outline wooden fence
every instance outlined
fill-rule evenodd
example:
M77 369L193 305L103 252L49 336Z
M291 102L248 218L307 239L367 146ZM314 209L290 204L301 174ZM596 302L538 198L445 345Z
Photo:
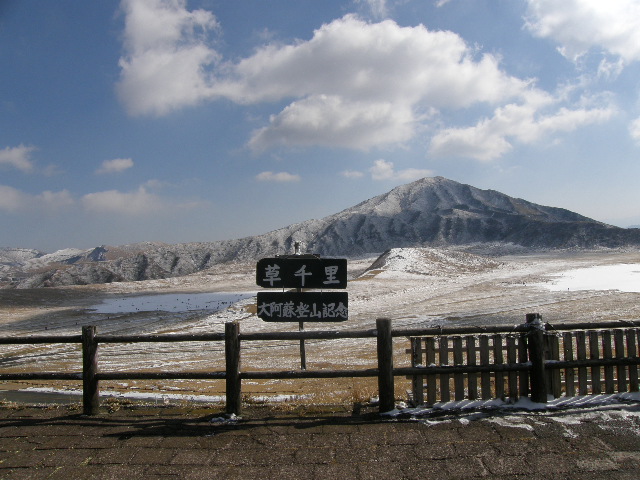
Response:
M432 405L438 402L469 400L509 399L513 401L530 395L535 402L547 402L547 394L554 397L623 392L637 392L639 388L638 374L640 337L640 322L614 322L579 324L542 324L538 316L530 315L527 324L510 329L499 327L490 330L462 328L432 329L420 336L411 338L411 349L407 351L411 356L412 367L422 369L423 375L412 375L412 400L415 405Z
M575 341L563 341L564 359L554 357L561 345L546 335L538 314L529 314L526 323L508 330L503 327L489 327L482 329L449 328L445 329L393 329L390 319L377 319L376 329L355 331L320 331L240 333L239 323L226 323L224 334L99 335L94 326L82 327L82 335L9 337L0 338L0 344L43 344L82 343L83 372L0 373L0 380L75 380L83 383L83 410L86 415L96 414L99 409L99 381L105 380L224 379L226 383L226 412L237 414L241 411L241 386L244 379L286 379L378 377L379 408L382 413L395 408L395 394L394 377L399 376L412 376L415 402L422 405L425 379L428 403L435 403L438 390L442 401L450 400L452 387L456 401L463 398L513 397L530 395L533 401L546 402L548 387L556 394L558 373L564 376L567 394L575 394L575 377L565 373L577 368L578 392L586 391L585 372L591 373L588 381L594 393L599 392L600 377L593 373L595 368L604 367L605 391L610 391L611 381L638 391L638 328L629 329L621 335L616 330L608 336L602 333L602 349L591 347L592 332L603 324L571 325L566 328L589 328L589 335L575 332ZM324 339L352 339L377 338L377 368L363 369L280 371L241 371L241 343L256 341ZM142 372L101 372L98 367L98 346L107 343L177 342L204 342L219 341L225 344L225 370L206 372L180 371ZM411 337L412 367L394 368L393 337ZM589 337L591 357L586 359L586 343L580 339ZM628 349L625 354L618 346L625 342ZM615 354L611 353L611 335L614 339ZM554 333L566 327L556 325ZM618 322L602 328L621 326ZM612 374L615 365L617 377Z

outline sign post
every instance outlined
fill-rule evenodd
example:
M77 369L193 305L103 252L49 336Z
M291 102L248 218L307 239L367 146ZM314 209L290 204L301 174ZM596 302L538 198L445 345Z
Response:
M346 321L348 317L348 292L327 292L323 290L345 289L347 285L347 259L320 258L319 255L299 254L299 245L296 243L296 254L264 258L258 261L256 271L256 285L272 289L280 288L281 292L263 291L257 293L257 315L265 322L298 322L300 331L304 331L304 322L333 322ZM306 370L306 357L304 339L300 339L301 368ZM322 290L320 291L307 291L310 289Z

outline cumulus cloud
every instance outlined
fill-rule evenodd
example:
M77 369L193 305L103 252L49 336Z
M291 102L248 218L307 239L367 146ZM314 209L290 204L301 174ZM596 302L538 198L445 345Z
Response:
M27 173L33 171L34 167L33 163L30 157L32 152L37 148L30 146L26 146L22 144L16 147L7 147L0 150L0 165L4 165L15 168Z
M22 192L12 187L4 185L0 185L0 209L9 212L14 212L25 207L28 202L28 196Z
M293 99L285 109L271 116L267 125L254 131L249 144L255 152L278 146L317 145L364 149L392 143L404 142L413 137L423 112L433 108L463 108L479 102L494 104L519 95L528 88L528 83L500 71L498 59L490 54L480 56L455 33L429 30L425 26L403 27L391 20L370 24L351 14L324 25L315 31L311 39L286 45L270 44L256 50L254 54L235 62L223 63L216 52L195 31L211 30L217 26L214 16L204 11L187 12L184 1L152 0L139 1L123 0L123 8L126 14L125 41L127 55L121 59L120 95L131 113L162 115L176 108L194 104L204 99L225 98L244 105ZM385 2L373 2L381 8Z
M60 209L74 205L75 201L70 192L66 190L63 190L59 192L45 191L35 197L38 204L46 206L46 208L51 209Z
M34 195L27 193L10 186L0 185L0 209L6 212L13 213L36 210L41 210L52 211L73 205L75 202L70 193L66 189L58 192L45 191L40 194Z
M318 28L310 40L290 45L269 45L257 50L255 54L229 66L233 77L219 82L216 87L220 93L238 102L248 103L277 100L293 96L304 98L315 95L324 95L328 98L341 97L353 102L363 101L403 103L412 105L422 100L437 107L448 106L463 107L479 102L496 102L518 94L526 88L527 83L503 73L499 68L497 58L487 54L475 60L476 51L465 44L464 40L453 32L431 31L421 25L414 27L402 27L391 20L375 23L368 23L351 14Z
M118 173L133 167L134 163L131 158L115 158L117 159L107 160L103 161L100 168L95 172L101 174Z
M308 146L313 145L342 147L366 150L376 145L407 141L413 136L415 119L411 109L406 105L383 102L351 102L339 96L318 95L294 102L277 115L271 117L269 126L254 131L249 145L255 152L278 146Z
M433 175L432 171L424 169L413 169L413 168L396 171L393 162L388 162L382 159L380 159L375 161L373 166L369 170L373 180L383 180L404 181L408 182L419 179L424 177Z
M573 131L582 126L607 121L615 114L615 109L609 106L597 107L585 107L572 109L557 106L558 100L549 95L538 92L528 95L525 102L509 104L495 109L493 117L481 119L475 126L460 128L445 128L433 136L428 153L434 156L450 156L471 158L482 161L495 160L512 149L514 142L529 144L548 134Z
M640 3L636 0L611 0L607 1L593 0L527 0L528 6L526 27L537 36L552 39L560 45L559 50L564 56L574 61L593 48L602 49L629 62L640 60Z
M640 117L636 118L633 122L632 121L629 127L629 131L632 138L640 143Z
M472 126L435 130L430 147L431 155L461 155L480 160L495 159L512 149L515 141L529 143L549 133L567 131L611 117L612 108L591 108L570 104L537 89L534 82L509 75L500 66L499 58L468 45L456 32L428 30L424 25L402 27L392 20L370 23L350 14L319 27L310 39L284 44L270 42L240 60L224 62L208 42L207 33L218 28L216 17L206 10L187 11L185 0L123 0L126 54L121 60L120 95L131 113L163 115L175 109L205 100L224 98L240 104L288 102L279 112L274 112L264 124L253 131L247 145L256 153L277 147L320 146L365 150L410 142L436 114L478 106L493 109L493 115ZM640 58L640 28L635 28L640 15L632 16L637 2L618 0L604 18L612 21L615 29L595 20L602 11L601 2L529 0L527 27L538 36L553 38L563 45L565 54L574 58L595 44L626 60ZM599 70L602 76L615 76L623 66L618 60L604 59ZM358 0L381 12L387 7L384 0ZM574 8L586 27L572 17ZM627 15L630 26L618 24Z
M366 5L369 10L370 10L372 15L377 18L382 18L386 17L388 12L387 5L387 0L355 0L356 3Z
M257 175L256 178L258 181L269 182L296 182L300 180L300 176L296 174L292 174L285 172L279 172L265 171Z
M406 141L415 135L416 127L422 119L418 112L436 108L464 108L479 102L494 104L519 95L527 90L529 83L506 74L500 70L497 57L487 54L476 59L476 51L469 47L456 33L430 30L423 26L401 27L391 20L370 24L350 14L317 29L309 41L283 46L267 46L229 68L233 74L230 79L220 80L216 86L218 93L240 103L251 103L299 97L279 114L272 115L267 126L255 131L249 145L257 151L279 145L332 145L361 149Z
M348 178L360 178L364 176L364 173L360 171L349 170L345 170L340 173L343 177Z
M201 9L192 11L186 10L186 0L123 0L121 5L125 15L125 26L124 37L126 54L120 59L121 77L117 87L120 98L132 115L150 114L162 115L174 109L197 103L211 94L210 81L205 68L215 63L220 55L208 45L207 32L215 29L219 26L213 13Z
M89 212L102 213L112 213L132 216L148 214L160 211L166 208L165 202L157 195L148 191L145 186L140 186L137 190L130 192L123 192L116 190L111 190L87 194L82 197L81 201L84 208Z

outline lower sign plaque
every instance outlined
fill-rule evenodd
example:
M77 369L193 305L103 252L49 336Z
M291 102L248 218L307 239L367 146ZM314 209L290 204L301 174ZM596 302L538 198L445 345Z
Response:
M348 293L340 292L257 292L257 316L263 320L270 322L339 322L348 320Z

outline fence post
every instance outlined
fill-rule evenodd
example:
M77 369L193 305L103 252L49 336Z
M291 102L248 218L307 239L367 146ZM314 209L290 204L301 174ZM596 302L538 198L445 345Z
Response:
M526 323L529 328L529 332L527 333L529 357L532 366L530 378L531 386L531 401L538 403L547 403L547 395L544 352L544 326L541 320L542 316L538 313L526 314Z
M379 411L381 413L393 410L395 406L394 377L393 372L393 351L391 329L392 331L392 323L391 319L381 318L376 320L377 336L378 374L379 402Z
M241 390L240 367L240 353L239 324L236 322L230 322L225 324L225 337L226 383L226 414L232 414L239 415L241 411Z
M83 379L83 415L94 415L98 413L99 407L99 395L98 382L96 375L98 370L97 355L97 351L98 345L95 339L97 330L96 326L82 326L82 333L83 371L82 377Z

